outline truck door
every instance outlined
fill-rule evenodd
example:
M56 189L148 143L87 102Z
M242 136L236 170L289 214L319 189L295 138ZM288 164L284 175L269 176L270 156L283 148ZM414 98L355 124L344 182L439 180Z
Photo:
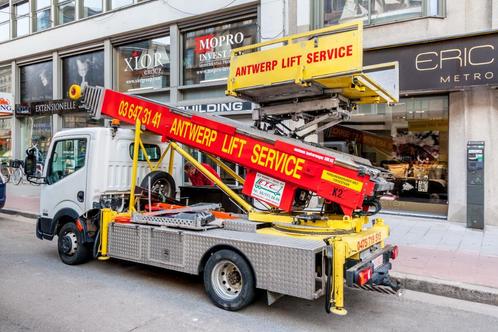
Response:
M65 208L74 210L79 216L85 212L85 201L87 198L86 190L87 186L88 153L90 141L90 137L85 135L80 136L66 137L58 138L53 144L47 165L45 174L47 184L43 185L41 192L41 197L40 206L42 217L53 218L55 214Z

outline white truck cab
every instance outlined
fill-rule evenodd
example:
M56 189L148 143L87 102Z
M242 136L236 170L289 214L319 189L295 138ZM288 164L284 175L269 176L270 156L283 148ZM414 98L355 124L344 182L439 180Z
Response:
M37 225L37 237L41 239L52 239L58 232L64 223L81 219L88 219L88 214L104 207L110 207L118 211L124 208L129 198L130 178L132 162L134 139L134 130L123 128L107 128L100 127L73 129L62 131L55 134L50 146L44 169L44 182L41 188L40 213ZM161 181L151 184L156 193L159 189L169 197L174 197L176 190L173 178L164 171L157 171L150 173L146 162L141 152L139 156L138 179L137 184L142 184L144 180L148 183L146 176ZM159 136L143 134L144 145L152 162L157 162L160 158L164 148ZM84 228L92 226L82 223Z

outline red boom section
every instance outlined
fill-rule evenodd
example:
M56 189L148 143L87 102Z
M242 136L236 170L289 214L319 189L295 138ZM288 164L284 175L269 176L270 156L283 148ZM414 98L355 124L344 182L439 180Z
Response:
M299 188L311 191L327 200L335 202L340 205L345 215L351 215L354 209L361 209L364 197L373 195L374 185L367 175L361 175L354 169L335 164L333 157L304 148L300 145L292 145L287 142L266 140L238 132L236 127L210 116L196 115L183 111L178 111L165 106L110 90L105 90L101 114L132 124L138 119L151 132L161 135L164 139L178 142L240 165L246 168L247 175L243 190L244 194L264 201L285 211L290 211L294 200L295 190Z

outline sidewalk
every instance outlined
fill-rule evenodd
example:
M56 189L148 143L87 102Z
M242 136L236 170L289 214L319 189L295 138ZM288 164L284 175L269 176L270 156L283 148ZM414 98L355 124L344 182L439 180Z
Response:
M498 305L498 226L485 226L485 231L466 228L466 224L448 222L444 220L390 215L380 215L391 228L391 235L388 242L399 246L399 256L393 264L392 276L400 281L403 288L471 301L489 304Z
M391 228L391 234L387 243L399 245L399 257L394 261L392 275L401 282L404 288L432 293L445 296L498 305L498 226L486 226L484 231L466 228L464 223L452 223L444 220L379 214ZM40 187L27 184L18 186L7 184L7 201L3 212L20 213L35 219L39 212L39 199Z

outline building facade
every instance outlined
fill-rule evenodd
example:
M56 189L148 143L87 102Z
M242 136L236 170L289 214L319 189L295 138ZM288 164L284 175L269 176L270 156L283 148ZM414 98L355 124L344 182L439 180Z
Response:
M392 108L381 105L360 107L349 121L329 130L317 139L327 147L345 150L368 158L376 165L389 168L396 177L395 200L383 201L385 209L401 212L431 214L462 222L466 221L466 146L468 141L485 141L485 219L487 224L498 224L497 212L498 158L492 154L498 143L493 129L498 125L498 0L294 0L228 1L224 0L198 1L77 0L61 1L56 0L0 1L0 106L6 110L0 119L0 156L22 158L26 148L35 143L45 154L54 132L67 128L104 125L91 119L66 97L68 88L73 83L101 86L202 112L215 112L249 123L254 104L225 96L230 49L333 24L356 20L364 21L364 65L390 61L400 62L400 103ZM176 179L182 179L181 165L176 165Z

